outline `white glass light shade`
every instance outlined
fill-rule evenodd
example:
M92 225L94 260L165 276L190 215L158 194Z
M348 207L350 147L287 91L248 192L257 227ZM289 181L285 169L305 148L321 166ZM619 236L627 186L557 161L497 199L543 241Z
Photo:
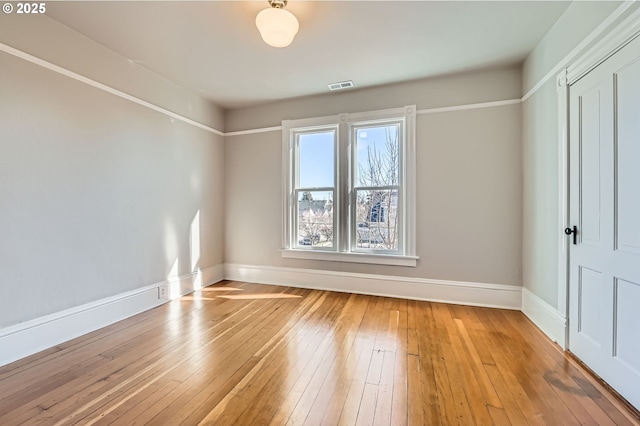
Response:
M291 13L281 8L270 8L260 11L256 18L256 25L263 39L268 45L279 48L288 46L293 40L299 29L299 24L295 16Z

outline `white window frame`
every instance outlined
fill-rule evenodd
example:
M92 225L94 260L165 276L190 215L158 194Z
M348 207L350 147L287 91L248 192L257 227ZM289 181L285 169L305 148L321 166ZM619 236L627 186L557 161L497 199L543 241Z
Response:
M416 142L415 121L416 109L415 104L399 108L296 120L286 120L282 122L283 206L283 228L282 257L289 258L363 263L415 267L418 259L415 249L416 171ZM355 240L356 236L355 195L355 132L358 127L387 124L400 124L399 152L399 184L398 205L402 207L399 219L399 242L397 251L356 248ZM334 149L334 183L333 220L334 230L333 247L299 246L297 239L297 167L297 135L335 129L336 134Z

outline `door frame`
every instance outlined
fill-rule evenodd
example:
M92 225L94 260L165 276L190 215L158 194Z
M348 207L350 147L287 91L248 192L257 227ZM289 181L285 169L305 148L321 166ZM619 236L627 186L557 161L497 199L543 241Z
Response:
M565 350L570 349L569 332L569 302L569 253L570 249L569 240L563 232L566 227L570 227L569 218L570 207L569 198L569 163L570 159L569 144L570 140L569 111L570 86L584 76L640 35L640 8L631 14L592 47L572 61L570 65L564 69L558 74L556 79L558 114L558 222L560 226L558 230L558 311L564 319L564 334L558 337L558 344Z

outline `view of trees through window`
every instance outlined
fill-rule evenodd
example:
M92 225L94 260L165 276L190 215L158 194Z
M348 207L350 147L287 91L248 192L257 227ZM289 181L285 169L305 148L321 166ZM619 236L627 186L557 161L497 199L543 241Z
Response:
M333 247L333 236L334 232L333 219L333 193L325 191L303 191L298 193L298 245L310 246Z

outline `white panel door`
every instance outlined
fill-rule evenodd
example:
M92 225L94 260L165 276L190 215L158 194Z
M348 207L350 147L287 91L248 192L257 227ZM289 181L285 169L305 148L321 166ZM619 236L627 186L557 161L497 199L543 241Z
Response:
M569 349L635 406L640 408L640 37L638 37L570 87L570 224L577 227L577 234L570 236Z

